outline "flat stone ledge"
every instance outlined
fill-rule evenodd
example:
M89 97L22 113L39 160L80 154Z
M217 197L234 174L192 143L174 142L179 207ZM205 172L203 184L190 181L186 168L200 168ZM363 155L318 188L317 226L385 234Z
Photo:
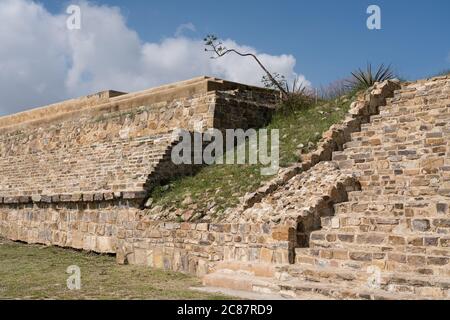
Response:
M43 195L21 196L14 196L0 197L0 204L19 204L42 203L48 204L57 203L69 203L92 202L100 202L120 200L144 200L147 196L147 191L124 191L122 192L107 192L71 194Z

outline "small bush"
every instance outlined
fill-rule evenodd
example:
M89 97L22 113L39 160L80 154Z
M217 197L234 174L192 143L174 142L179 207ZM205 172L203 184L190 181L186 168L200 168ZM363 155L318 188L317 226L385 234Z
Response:
M313 105L314 98L312 96L306 89L300 91L294 92L290 92L283 102L281 102L280 106L277 110L277 114L278 113L284 116L288 116L292 114L297 111L309 108Z
M393 71L390 65L386 67L383 63L376 71L376 72L372 69L372 65L369 63L367 66L366 70L359 69L352 73L353 78L349 82L349 87L354 91L364 90L372 87L375 83L393 79L395 76Z

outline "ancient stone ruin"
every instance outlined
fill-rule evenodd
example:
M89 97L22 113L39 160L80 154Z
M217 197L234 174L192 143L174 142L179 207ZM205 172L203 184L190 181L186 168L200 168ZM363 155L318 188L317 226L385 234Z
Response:
M6 117L0 118L0 235L15 240L116 254L118 263L137 264L194 274L203 278L204 285L296 298L308 297L348 299L406 299L429 298L450 299L450 76L407 83L388 81L377 84L354 102L347 117L325 133L317 149L303 157L302 162L280 171L277 177L255 192L246 196L239 207L229 210L225 220L208 223L180 223L172 221L153 221L142 210L150 189L159 182L193 172L194 166L175 166L170 160L170 151L178 141L174 130L180 128L193 132L209 129L259 128L267 123L277 102L277 94L271 91L205 77L131 94L110 91Z

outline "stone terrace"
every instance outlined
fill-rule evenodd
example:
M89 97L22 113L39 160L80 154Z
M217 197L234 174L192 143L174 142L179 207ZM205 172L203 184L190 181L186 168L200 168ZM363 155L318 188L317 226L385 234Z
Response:
M289 265L257 265L253 263L225 263L203 279L206 285L220 287L235 287L239 289L301 298L308 294L318 294L322 297L344 299L408 299L427 298L450 299L450 83L448 76L403 85L380 109L379 115L372 115L369 123L363 124L360 132L351 133L351 140L344 144L343 151L333 151L332 162L315 166L310 171L290 179L285 186L280 187L240 215L240 219L275 221L285 220L299 222L296 231L300 238L294 239L295 246L294 261ZM359 185L353 183L345 192L337 192L343 177L356 179ZM310 223L304 224L305 216ZM314 185L316 190L309 191Z
M201 131L214 127L221 129L255 127L263 126L270 118L270 108L275 101L274 92L204 77L132 94L126 94L110 91L6 117L0 118L0 203L73 202L95 199L100 201L127 196L145 197L146 191L160 179L191 172L192 168L169 166L170 148L179 140L173 130L180 129Z
M113 91L108 91L5 117L0 118L0 234L8 239L111 253L122 252L118 245L120 241L134 242L137 227L142 225L142 208L149 190L160 181L187 174L191 174L195 168L190 165L174 165L171 159L171 149L179 140L179 136L173 133L180 128L192 132L210 129L259 128L268 122L279 98L277 92L207 77L200 77L195 79L129 94ZM133 257L127 257L131 264L135 261ZM197 268L188 266L183 271Z
M184 223L153 221L140 210L145 192L151 184L172 174L184 174L189 167L177 171L165 161L174 141L171 132L175 127L189 130L258 127L268 120L276 98L272 92L208 78L203 78L129 95L109 92L0 119L0 234L11 239L117 254L117 262L191 273L203 277L204 285L294 298L383 299L413 299L428 298L449 299L450 277L450 77L439 77L405 84L393 80L377 84L357 99L345 120L325 133L317 149L304 157L301 163L282 170L274 180L243 199L241 207L230 209L226 221L215 223Z

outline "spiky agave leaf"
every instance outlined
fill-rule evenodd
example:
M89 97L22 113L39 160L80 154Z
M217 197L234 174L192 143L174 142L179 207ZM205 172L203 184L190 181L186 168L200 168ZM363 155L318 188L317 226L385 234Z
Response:
M353 78L350 82L350 86L354 89L366 89L374 85L375 83L393 79L395 76L393 71L391 65L387 66L387 67L383 64L379 66L375 73L372 71L372 66L369 62L365 71L359 68L357 71L351 73Z

